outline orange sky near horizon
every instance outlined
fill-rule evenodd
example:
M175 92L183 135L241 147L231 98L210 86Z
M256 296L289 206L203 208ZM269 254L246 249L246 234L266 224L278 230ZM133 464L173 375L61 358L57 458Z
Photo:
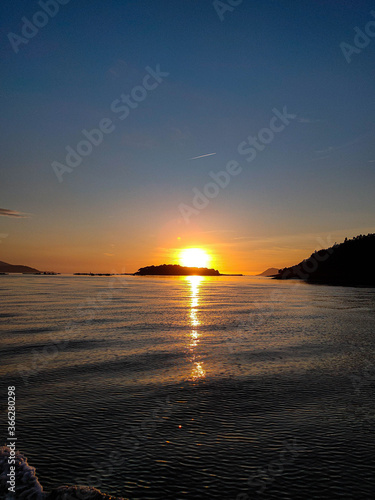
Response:
M67 274L76 272L117 273L127 272L132 273L147 265L180 264L179 254L182 249L194 247L204 249L210 256L209 267L213 267L223 273L259 274L269 267L281 268L295 264L307 257L315 250L328 247L335 243L362 233L374 232L374 227L348 229L332 232L300 233L270 237L240 235L233 229L206 230L196 225L182 226L175 221L166 224L156 231L132 231L130 227L125 231L95 231L95 227L61 227L59 231L54 230L36 231L34 227L36 222L29 218L13 220L3 217L4 222L0 246L0 260L13 264L21 264L36 268L42 271L53 271Z
M209 265L223 273L259 274L269 267L281 268L295 264L317 250L360 234L375 232L375 174L373 44L363 50L343 51L339 40L353 41L355 22L364 29L372 17L362 2L288 2L259 2L226 9L224 23L213 7L217 2L120 2L93 1L73 2L32 40L7 43L2 81L3 109L0 222L0 260L55 272L132 273L147 265L179 264L178 252L185 247L201 248L213 256ZM13 33L24 15L31 19L33 2L3 2L4 33Z

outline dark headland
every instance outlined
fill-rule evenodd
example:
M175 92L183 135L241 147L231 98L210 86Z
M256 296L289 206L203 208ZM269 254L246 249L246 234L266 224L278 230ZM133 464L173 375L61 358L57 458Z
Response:
M34 267L24 266L17 264L9 264L5 262L0 261L0 274L7 274L11 273L22 274L35 274L52 275L59 274L61 273L56 273L53 271L39 271L39 269L35 269Z
M42 272L34 268L28 266L22 265L14 265L1 261L0 262L0 272L5 273L37 273Z
M49 275L54 275L59 274L52 271L41 271L37 269L28 266L22 265L15 265L0 261L0 274L16 273L21 274L26 274Z
M375 233L365 235L359 235L349 240L346 238L344 242L340 244L335 243L332 247L314 252L310 257L291 267L280 269L274 279L301 279L311 283L318 283L335 285L354 286L366 286L375 287L375 268L374 264L375 248Z
M0 262L0 274L5 274L14 273L23 274L46 275L55 275L60 274L53 271L41 271L37 269L28 266L22 265L14 265L1 261Z
M164 264L156 266L153 265L140 268L134 275L139 275L144 276L148 275L167 276L194 276L192 275L201 276L242 276L241 274L231 275L225 274L221 274L218 270L205 268L191 267L186 267L178 265L168 265Z

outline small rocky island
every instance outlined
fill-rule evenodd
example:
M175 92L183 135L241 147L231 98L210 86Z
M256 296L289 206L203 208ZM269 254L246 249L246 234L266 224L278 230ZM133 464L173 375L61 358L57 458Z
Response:
M156 266L153 265L140 268L134 275L139 275L143 276L150 275L180 276L188 276L192 275L203 276L223 276L218 270L205 268L191 267L186 267L178 265L168 265L164 264Z

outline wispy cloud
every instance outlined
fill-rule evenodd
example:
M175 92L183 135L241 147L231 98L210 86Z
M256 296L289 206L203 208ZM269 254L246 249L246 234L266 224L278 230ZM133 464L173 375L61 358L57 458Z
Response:
M201 158L210 156L215 155L217 154L215 153L208 153L210 154L206 154L199 156L191 158L188 160L193 160Z
M123 141L127 146L136 148L137 149L150 149L158 145L158 143L156 139L146 134L136 133L132 133L130 134L125 134L123 137Z
M25 218L29 217L29 214L24 213L14 210L0 208L0 216L14 217L19 218Z
M323 154L325 154L324 155L335 151L339 148L335 148L331 146L328 147L328 148L321 150L316 150L314 151L315 153L320 155Z
M171 127L169 130L169 139L175 143L179 144L179 145L183 146L191 142L192 138L191 132L190 132L188 128L184 127L185 128L181 129L177 127Z
M320 150L316 150L314 151L315 155L319 155L319 157L314 159L319 160L324 159L330 156L337 151L354 145L358 143L365 136L360 136L353 139L353 140L337 146L330 146L324 149Z
M324 121L319 119L314 119L303 117L297 117L296 120L297 122L302 123L318 123Z

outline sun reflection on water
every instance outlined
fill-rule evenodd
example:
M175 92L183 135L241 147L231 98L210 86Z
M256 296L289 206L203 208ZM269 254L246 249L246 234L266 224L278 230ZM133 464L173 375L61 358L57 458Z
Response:
M204 277L198 276L188 276L186 278L190 285L191 292L190 299L190 324L192 328L189 339L189 349L192 355L192 361L194 365L190 377L191 380L197 380L205 377L206 373L203 367L203 362L197 360L197 355L196 351L200 338L201 334L197 331L197 327L201 324L198 318L197 310L199 303L199 286Z
M195 362L195 365L193 370L192 371L191 375L191 379L194 380L200 379L205 377L206 373L202 366L202 363L198 362Z

